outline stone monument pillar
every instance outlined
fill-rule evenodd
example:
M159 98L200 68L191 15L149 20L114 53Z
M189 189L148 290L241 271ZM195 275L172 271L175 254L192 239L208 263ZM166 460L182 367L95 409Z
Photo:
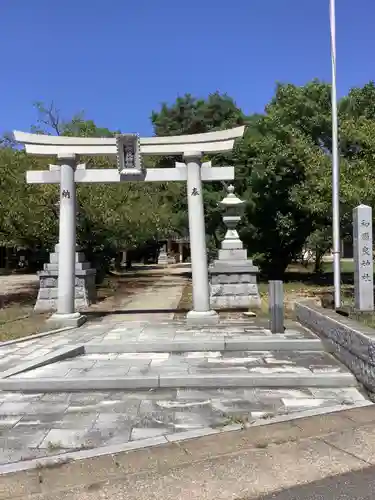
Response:
M160 250L158 257L158 265L168 265L168 256L166 248L166 244L165 246L164 244Z
M163 245L160 250L158 258L158 264L164 266L168 265L168 256L167 252L166 245Z
M362 311L374 311L374 305L373 267L373 244L372 221L372 207L364 205L360 205L353 209L353 233L354 255L354 262L355 266L354 275L355 309Z
M257 285L256 276L258 272L258 268L254 266L252 260L247 258L247 250L243 248L243 244L239 237L236 227L242 217L245 202L239 199L234 193L234 188L232 185L228 187L228 195L220 202L220 206L224 209L223 221L227 228L224 240L222 242L218 258L209 268L210 280L210 304L213 309L228 308L239 308L260 307L260 298Z
M38 273L40 284L38 295L34 310L39 312L57 310L58 308L58 277L59 275L60 245L55 245L55 252L50 254L50 262L44 265L44 269ZM96 288L95 281L96 269L91 268L90 263L86 261L83 253L76 249L75 256L75 267L74 288L75 292L74 303L75 310L87 307L96 300Z

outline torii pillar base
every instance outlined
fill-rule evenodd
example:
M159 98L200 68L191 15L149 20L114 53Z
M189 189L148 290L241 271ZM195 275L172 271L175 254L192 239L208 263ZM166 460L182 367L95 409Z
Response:
M52 324L54 326L59 328L66 327L79 327L86 322L87 318L86 316L82 315L78 312L73 313L69 314L54 313L51 317L47 319L47 322Z
M218 324L219 320L219 316L217 312L213 310L203 311L198 311L192 310L187 313L186 318L186 323L189 325L194 325L198 326L203 325L214 325Z

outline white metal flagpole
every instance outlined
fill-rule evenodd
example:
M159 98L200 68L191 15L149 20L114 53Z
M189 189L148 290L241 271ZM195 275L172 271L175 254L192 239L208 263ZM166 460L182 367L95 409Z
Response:
M335 308L341 307L341 278L340 253L341 249L340 234L340 212L339 207L340 177L339 155L338 146L338 128L337 105L336 72L336 30L335 7L335 0L330 0L330 23L331 45L332 82L331 87L332 121L332 223L333 245L333 260L334 282L334 296Z

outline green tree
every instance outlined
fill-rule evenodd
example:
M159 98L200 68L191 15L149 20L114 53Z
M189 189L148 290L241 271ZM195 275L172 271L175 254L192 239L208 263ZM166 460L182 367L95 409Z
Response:
M200 133L235 127L245 123L245 116L240 108L236 104L233 99L226 94L216 92L209 95L207 99L199 99L189 94L180 97L172 104L162 104L160 111L153 111L151 117L155 134L161 136L180 135ZM205 214L207 239L210 253L217 247L222 236L223 229L221 223L221 213L217 203L222 199L224 194L223 183L219 182L204 183ZM171 198L172 210L176 215L176 225L174 229L178 233L185 235L188 229L186 186L180 185L178 189L170 187L172 183L169 183L167 189L175 193ZM205 160L211 160L214 165L228 164L232 155L212 155L206 157ZM173 167L175 161L182 161L182 158L163 158L158 161L158 166Z
M243 222L241 234L247 247L267 277L280 279L289 263L299 254L306 240L316 227L325 210L317 200L323 191L316 181L316 172L326 169L326 158L323 152L315 146L314 142L291 124L282 124L278 116L280 109L275 113L270 109L266 116L259 118L256 125L256 131L248 130L242 142L234 152L236 171L236 183L239 194L247 201L246 217Z

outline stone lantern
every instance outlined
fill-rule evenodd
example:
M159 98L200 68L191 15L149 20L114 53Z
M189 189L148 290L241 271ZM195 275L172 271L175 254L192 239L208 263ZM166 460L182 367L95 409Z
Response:
M245 202L237 197L234 193L234 187L231 185L227 188L228 194L219 204L223 211L223 221L227 229L224 239L221 244L218 257L209 268L210 280L210 299L211 307L215 309L247 309L253 306L260 307L260 298L258 290L256 276L258 272L258 268L254 266L252 260L247 258L247 250L243 248L243 244L239 237L236 228L243 215L245 206Z
M230 185L227 190L228 192L227 196L218 204L224 210L223 221L227 229L226 234L221 246L222 250L242 249L242 243L237 232L236 228L243 215L245 206L245 202L237 197L234 193L234 186Z

